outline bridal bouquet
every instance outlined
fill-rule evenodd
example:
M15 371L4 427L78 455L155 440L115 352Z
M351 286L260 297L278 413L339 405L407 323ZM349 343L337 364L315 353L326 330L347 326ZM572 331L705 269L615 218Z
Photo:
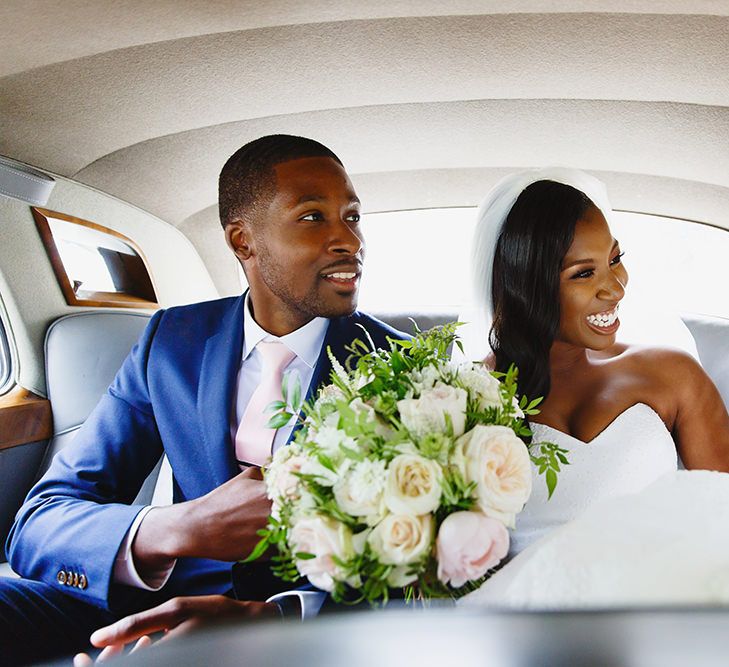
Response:
M519 438L531 435L524 416L537 413L538 400L517 399L516 369L504 374L491 373L478 363L453 363L447 354L452 344L461 345L455 334L456 323L417 334L411 341L390 340L390 350L371 350L359 339L350 346L352 368L348 372L332 357L332 383L321 390L315 401L302 407L305 420L291 445L278 449L264 475L273 510L261 540L247 560L255 559L272 546L278 550L272 561L275 574L292 582L303 576L341 602L386 602L391 588L405 588L405 598L458 597L479 586L508 552L510 528L529 497L532 483L531 459L545 475L551 496L561 463L566 464L565 451L550 443L528 446ZM300 388L284 379L284 400L273 404L272 428L286 424L298 411Z

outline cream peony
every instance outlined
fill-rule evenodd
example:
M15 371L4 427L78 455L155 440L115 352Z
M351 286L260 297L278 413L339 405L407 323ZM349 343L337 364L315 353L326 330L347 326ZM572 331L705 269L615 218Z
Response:
M434 431L444 433L446 429L446 422L445 415L449 415L452 423L454 438L462 435L465 429L467 393L463 388L438 384L431 389L422 392L419 398L401 399L397 404L401 421L411 434L418 438Z
M347 526L332 519L321 516L314 516L301 519L295 523L289 532L289 543L294 553L301 552L315 555L313 559L296 559L296 565L300 573L308 578L312 585L320 589L331 592L334 587L334 580L343 578L343 574L333 560L333 556L345 561L354 555L351 532Z
M430 548L433 536L433 518L429 515L417 516L389 514L369 534L368 541L372 550L383 564L399 566L411 565L426 555ZM398 585L402 586L409 582L402 583L404 576L403 570L397 570Z
M439 506L442 491L442 469L436 461L423 457L418 454L406 454L397 455L389 464L384 496L385 504L389 510L395 514L423 515L432 512Z
M364 517L382 514L383 506L383 497L387 477L386 464L383 460L372 460L366 459L350 466L339 478L334 485L333 489L336 502L343 511L353 516Z
M497 565L508 554L509 542L508 531L500 521L490 518L479 512L461 511L448 515L440 526L436 542L438 567L437 572L438 579L443 583L458 588L485 575L487 571Z
M516 437L512 430L504 426L490 425L477 425L469 432L461 437L456 445L463 451L454 458L460 458L467 482L475 482L478 505L484 514L501 521L509 527L514 528L516 514L521 510L531 494L532 476L530 460L527 448L523 442Z

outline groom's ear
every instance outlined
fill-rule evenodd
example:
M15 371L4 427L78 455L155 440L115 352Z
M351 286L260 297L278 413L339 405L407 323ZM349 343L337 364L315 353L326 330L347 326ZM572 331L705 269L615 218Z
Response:
M225 236L227 245L234 253L240 261L244 261L250 258L253 253L253 240L249 224L242 220L237 219L230 222L225 228Z

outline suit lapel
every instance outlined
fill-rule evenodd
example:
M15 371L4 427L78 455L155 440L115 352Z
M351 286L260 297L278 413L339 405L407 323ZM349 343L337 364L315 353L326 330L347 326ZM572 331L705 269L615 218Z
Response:
M197 398L197 407L209 463L216 485L220 485L238 473L239 469L236 463L230 435L230 419L243 345L243 311L245 300L245 293L235 301L223 318L217 332L206 341L201 367Z

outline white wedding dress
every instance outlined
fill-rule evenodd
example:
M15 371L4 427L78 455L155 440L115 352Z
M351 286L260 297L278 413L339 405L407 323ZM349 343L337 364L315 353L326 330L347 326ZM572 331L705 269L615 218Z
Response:
M548 502L545 478L534 473L532 494L527 504L516 520L516 528L511 535L510 557L515 556L530 544L558 527L577 517L597 501L639 491L666 473L677 470L678 461L674 441L658 414L646 404L638 403L624 411L588 444L546 425L530 423L534 442L552 442L568 450L569 465L563 467L558 477L558 484L552 497Z
M588 444L545 425L532 424L536 440L554 441L569 450L570 465L564 467L552 498L548 502L544 478L535 475L533 493L522 513L517 516L510 554L515 557L478 590L460 600L460 605L517 609L558 609L623 608L668 605L729 604L729 474L704 471L678 471L674 442L659 416L646 404L637 404L625 411Z

